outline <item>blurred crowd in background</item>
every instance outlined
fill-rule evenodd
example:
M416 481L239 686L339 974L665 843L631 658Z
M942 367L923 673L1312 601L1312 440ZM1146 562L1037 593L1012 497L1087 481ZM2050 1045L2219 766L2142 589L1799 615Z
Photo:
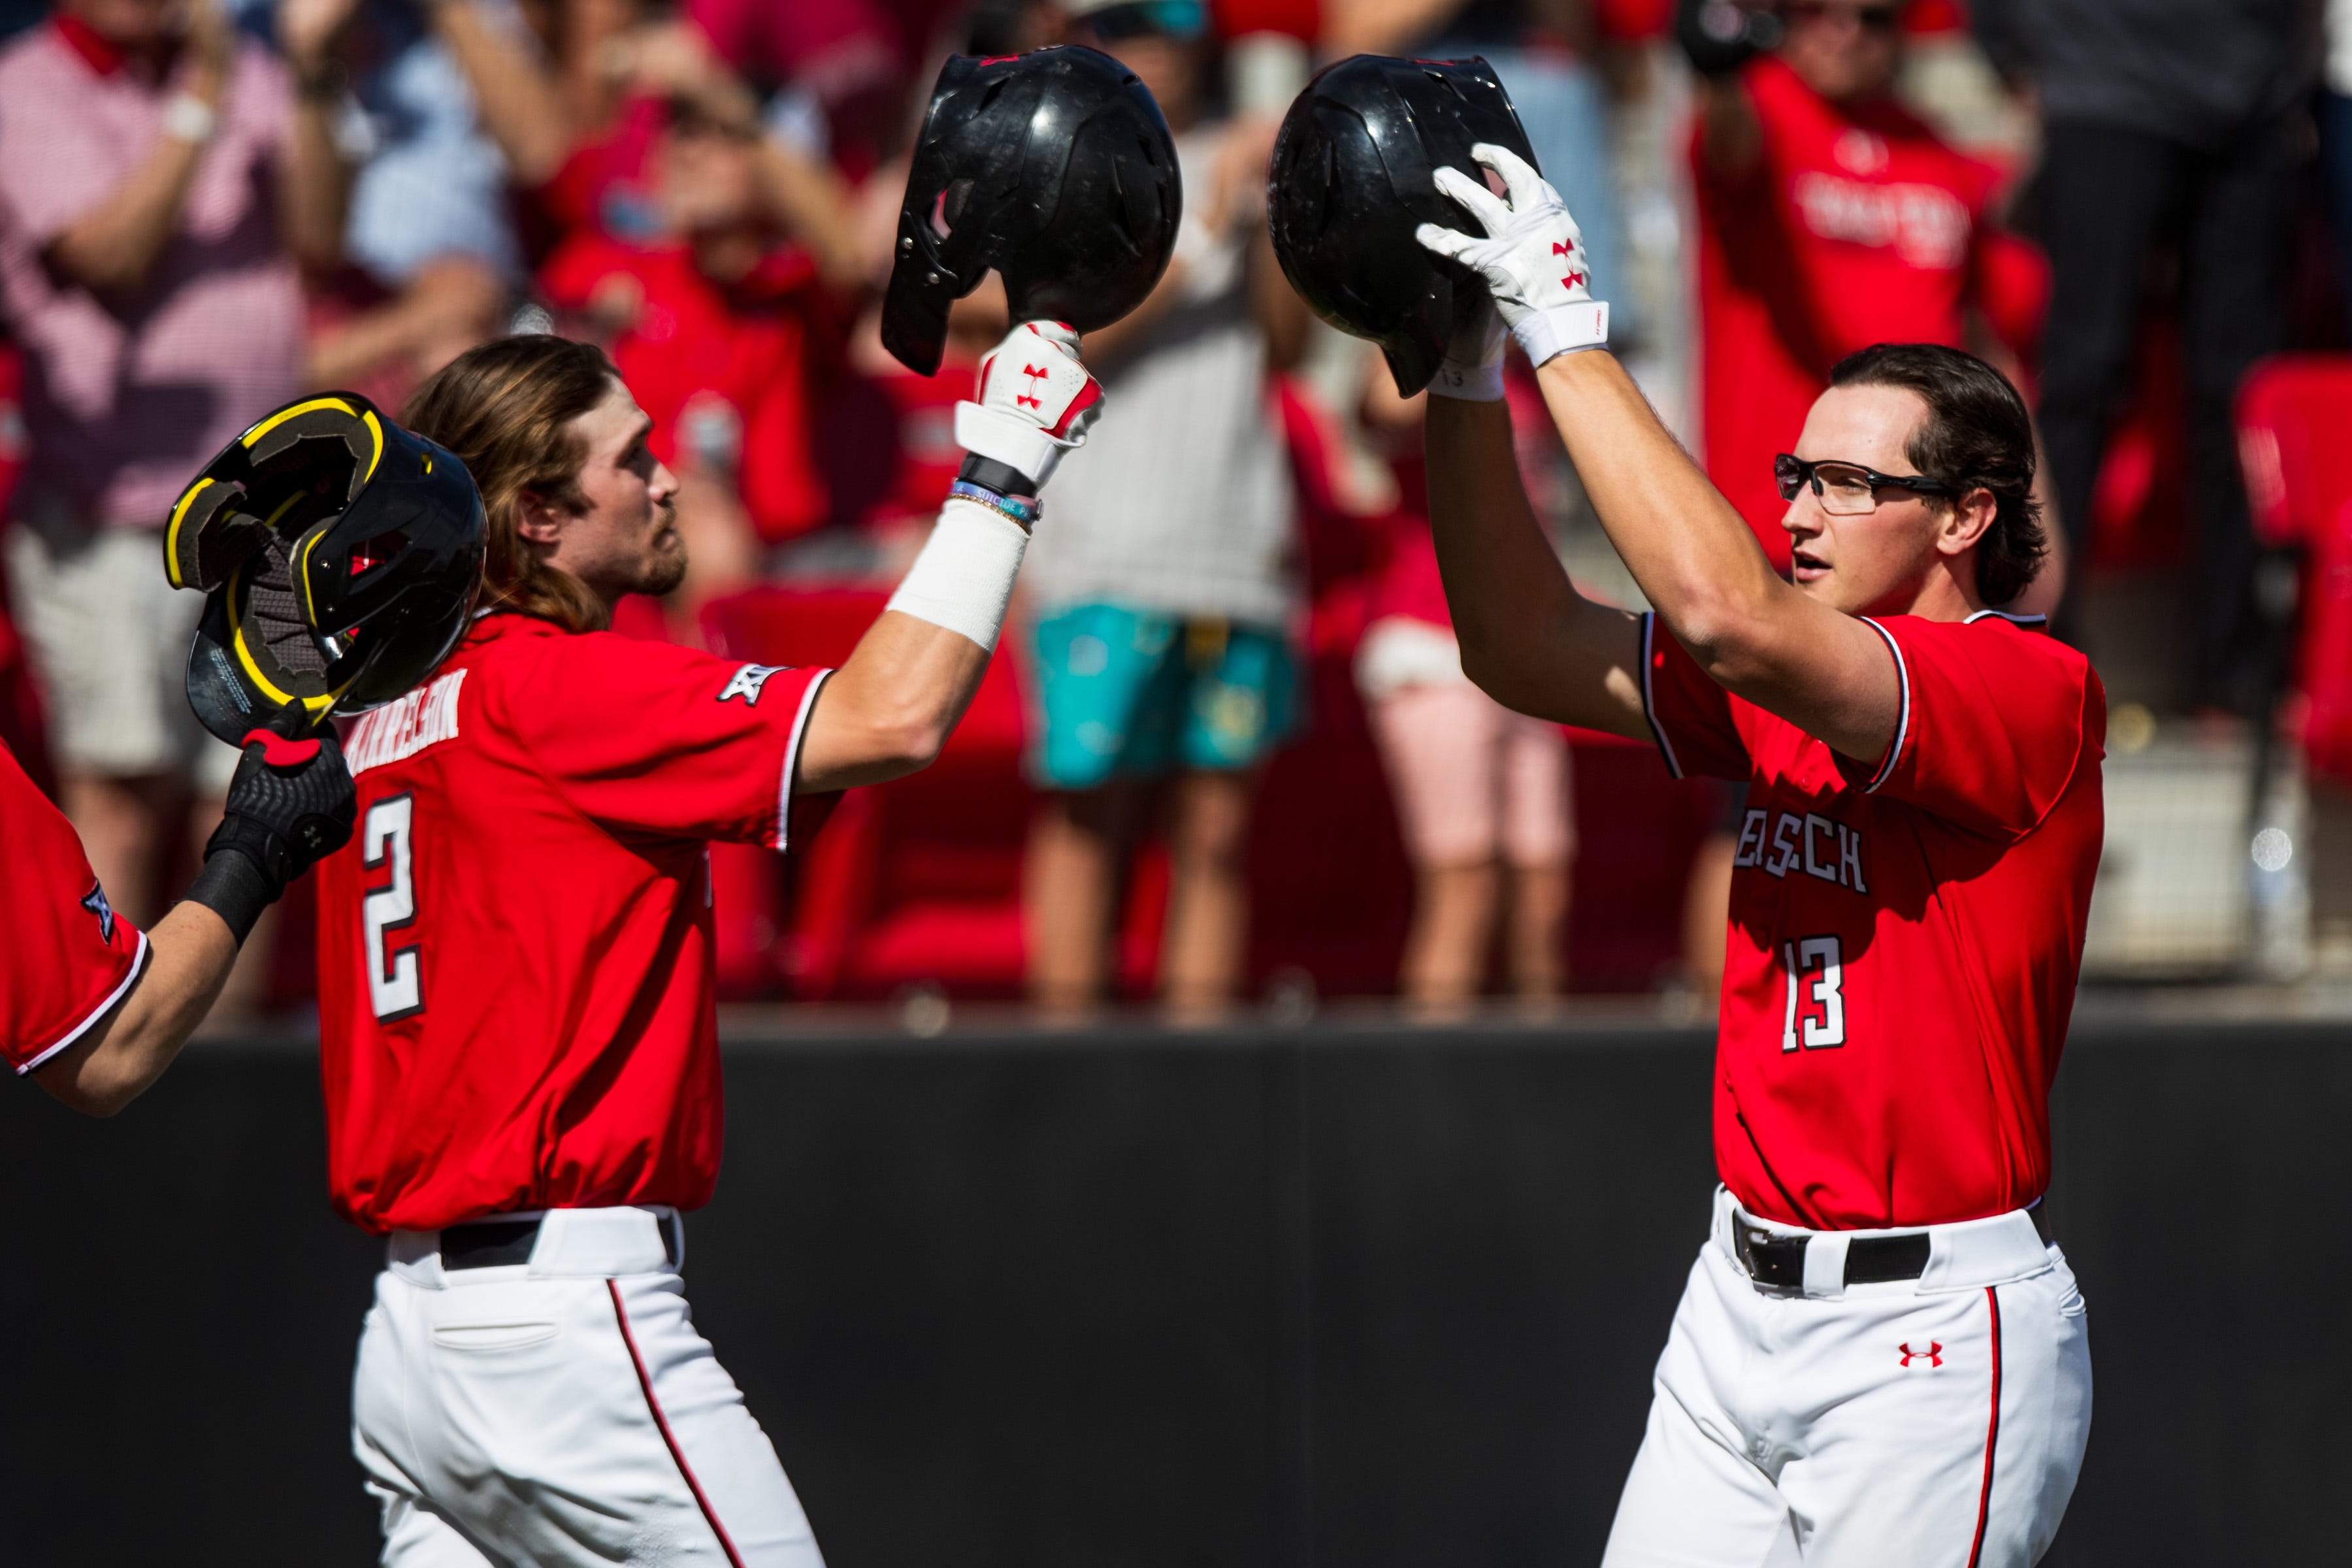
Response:
M1108 414L1056 479L1024 575L1022 615L961 731L931 773L854 797L804 857L715 850L726 993L751 998L1026 997L1053 1016L1154 999L1181 1020L1367 994L1442 1017L1493 994L1540 1014L1574 992L1670 990L1711 1006L1732 848L1721 795L1669 781L1643 749L1506 713L1463 679L1424 516L1416 398L1400 398L1370 348L1314 321L1283 281L1264 235L1263 176L1278 118L1318 62L1357 52L1490 60L1585 236L1619 353L1780 563L1789 559L1771 470L1836 358L1872 341L1943 341L1994 359L2036 404L2063 559L2015 609L2048 613L2102 665L2126 752L2155 732L2260 739L2293 719L2294 565L2251 519L2235 399L2265 355L2344 346L2352 253L2352 5L2255 0L1784 0L1777 47L1742 64L1685 47L1673 0L66 0L0 4L0 485L7 527L0 733L67 806L116 906L145 921L201 838L234 755L197 732L178 688L198 598L164 587L158 538L179 485L255 416L308 389L355 389L391 412L425 374L488 336L550 330L604 343L656 424L655 450L678 472L691 575L667 602L625 604L615 629L778 664L841 658L919 545L959 462L950 412L1006 323L1001 291L964 301L940 374L916 377L881 351L876 323L909 148L940 58L1080 42L1117 56L1147 80L1179 137L1187 213L1169 276L1137 314L1087 340ZM1524 363L1513 367L1520 466L1572 574L1596 596L1638 604L1559 453ZM299 1003L308 984L310 920L297 908L246 968L239 1005Z

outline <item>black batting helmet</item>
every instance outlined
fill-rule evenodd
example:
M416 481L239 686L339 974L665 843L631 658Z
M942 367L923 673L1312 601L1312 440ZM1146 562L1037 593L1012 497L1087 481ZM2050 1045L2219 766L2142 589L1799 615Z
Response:
M340 392L294 402L262 418L232 442L181 494L169 514L164 541L165 570L173 586L205 590L209 596L190 655L186 687L193 709L209 731L232 744L292 709L310 726L374 707L406 693L446 657L466 626L482 572L486 521L479 494L462 463L445 449L394 425L361 395Z
M1462 210L1433 186L1433 170L1445 165L1484 181L1469 149L1481 142L1507 147L1534 165L1536 160L1507 92L1485 59L1433 61L1357 55L1327 67L1304 89L1286 113L1276 143L1268 183L1269 230L1276 255L1291 286L1329 323L1380 344L1402 395L1420 392L1435 374L1455 328L1487 300L1486 288L1466 268L1425 250L1414 237L1420 223L1461 227Z
M913 154L882 317L882 342L901 362L923 375L939 368L950 307L994 268L1004 281L1013 320L1053 319L1083 332L1108 325L1136 307L1157 283L1172 253L1181 212L1181 181L1171 133L1155 100L1136 75L1104 54L1078 46L1058 46L1013 57L950 57L940 74Z

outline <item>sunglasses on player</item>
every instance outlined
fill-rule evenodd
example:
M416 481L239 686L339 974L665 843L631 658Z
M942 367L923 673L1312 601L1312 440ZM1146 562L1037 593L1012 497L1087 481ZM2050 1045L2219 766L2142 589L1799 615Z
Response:
M1779 492L1784 500L1794 501L1801 489L1810 487L1826 512L1835 515L1862 515L1876 510L1881 489L1897 489L1926 496L1951 497L1956 493L1953 486L1920 475L1888 475L1862 465L1834 459L1807 461L1783 452L1775 457L1774 468Z
M1837 3L1833 0L1792 0L1782 7L1782 14L1791 25L1816 23L1827 20L1851 21L1865 31L1891 35L1898 26L1902 7L1898 5L1859 5Z

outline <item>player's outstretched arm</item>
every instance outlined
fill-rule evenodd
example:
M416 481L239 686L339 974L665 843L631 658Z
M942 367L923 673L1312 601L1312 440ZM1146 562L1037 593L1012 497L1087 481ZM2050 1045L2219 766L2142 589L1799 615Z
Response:
M122 1001L73 1046L33 1071L34 1079L60 1101L91 1115L111 1116L157 1080L209 1010L234 966L239 947L261 912L311 865L349 840L355 814L353 784L332 732L298 742L257 730L249 739L230 788L221 826L207 844L205 866L183 900L148 932L151 952L147 969Z
M796 788L812 794L882 782L918 771L933 759L972 698L994 648L1039 504L1036 499L1065 451L1080 445L1102 406L1101 389L1080 360L1078 335L1059 322L1020 322L981 363L977 400L957 405L956 437L969 455L929 541L883 614L819 693L802 747Z
M1641 698L1639 627L1635 616L1580 596L1535 518L1519 475L1507 413L1502 402L1433 395L1426 403L1425 449L1433 535L1466 675L1497 701L1519 712L1636 738L1647 736Z
M1605 344L1607 307L1591 299L1580 237L1555 190L1510 150L1482 143L1474 153L1503 178L1508 202L1454 170L1439 171L1439 186L1485 226L1484 238L1424 224L1419 235L1426 247L1464 262L1485 278L1503 320L1535 363L1546 402L1605 532L1666 627L1718 684L1798 725L1858 762L1876 761L1893 741L1900 700L1897 674L1883 638L1861 622L1804 595L1775 574L1745 522L1674 439Z

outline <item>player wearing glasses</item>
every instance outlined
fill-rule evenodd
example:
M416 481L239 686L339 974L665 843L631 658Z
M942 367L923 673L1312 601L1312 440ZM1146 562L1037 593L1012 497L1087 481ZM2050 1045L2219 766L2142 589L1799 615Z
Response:
M2046 293L2045 270L2035 253L1993 221L2004 177L1996 166L1955 149L1895 98L1907 0L1793 0L1759 9L1730 0L1682 0L1676 32L1699 74L1696 129L1691 151L1699 232L1705 449L1708 475L1748 520L1777 566L1788 563L1769 464L1843 355L1879 342L1936 342L1969 348L2016 378L2013 345L2034 338Z
M1837 362L1776 474L1794 580L1778 574L1738 511L1684 454L1611 353L1575 226L1549 184L1506 149L1478 146L1509 198L1451 168L1435 176L1471 232L1422 225L1420 243L1484 279L1497 316L1454 339L1427 410L1429 511L1466 673L1517 710L1654 742L1669 771L1748 783L1734 867L1714 1094L1715 1216L1656 1370L1656 1397L1604 1559L1613 1568L1780 1563L2025 1568L2053 1537L2087 1442L2091 1385L2084 1302L2037 1207L2050 1176L2048 1095L2070 1013L2101 833L2102 688L2082 655L1998 610L2034 577L2042 555L2029 417L2016 390L1981 360L1940 345L1878 345ZM1638 616L1581 599L1538 530L1521 486L1498 374L1506 326L1534 363L1548 406L1603 527L1654 610Z

